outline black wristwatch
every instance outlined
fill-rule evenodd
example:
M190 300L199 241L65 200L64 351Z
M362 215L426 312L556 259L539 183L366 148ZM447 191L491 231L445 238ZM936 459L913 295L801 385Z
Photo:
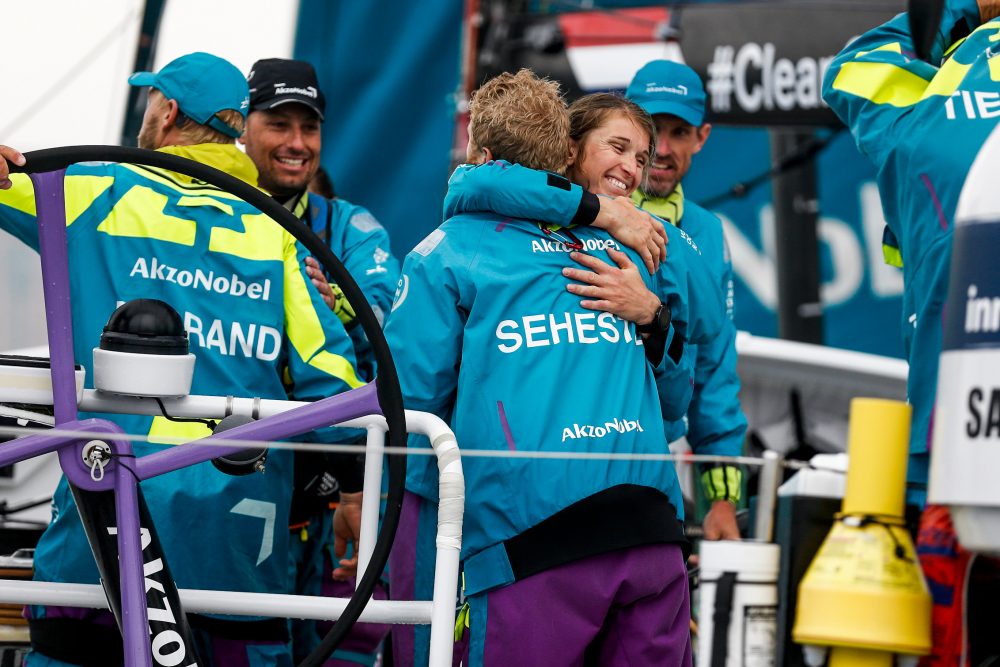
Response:
M670 326L671 320L671 311L669 307L666 303L661 302L659 307L650 322L642 325L636 325L636 331L640 334L657 334L666 332Z

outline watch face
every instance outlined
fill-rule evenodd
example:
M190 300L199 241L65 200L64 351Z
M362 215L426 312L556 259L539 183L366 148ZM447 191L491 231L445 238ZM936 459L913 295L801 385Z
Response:
M661 304L661 306L657 312L656 319L658 330L664 332L668 329L671 321L671 312L669 306L665 304Z
M665 304L661 303L652 320L648 323L644 325L637 325L636 329L639 333L646 334L661 333L666 332L669 327L671 320L670 308Z

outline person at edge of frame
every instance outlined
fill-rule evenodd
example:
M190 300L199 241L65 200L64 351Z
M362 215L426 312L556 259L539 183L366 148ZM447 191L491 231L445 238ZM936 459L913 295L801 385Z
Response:
M103 327L120 302L152 297L172 304L184 320L196 364L192 393L313 401L360 386L350 337L312 284L304 265L306 249L280 226L240 199L182 174L139 165L90 163L70 166L66 174L67 228L76 360L88 368ZM292 486L291 452L271 449L266 460L266 474L228 475L207 462L144 481L141 486L177 587L290 594L287 532L262 519L288 515ZM234 143L243 131L249 101L246 80L234 65L208 53L192 53L173 60L156 73L140 71L129 78L130 85L151 87L138 143L140 147L185 157L219 169L247 183L257 185L258 170ZM121 636L110 611L35 605L26 609L33 650L26 659L29 667L110 666L123 664ZM286 619L187 614L202 665L291 666ZM65 477L55 490L53 520L40 539L35 555L35 579L54 582L98 583L98 573ZM12 148L0 146L0 226L37 251L39 242L33 188L26 175L8 176L7 160L23 166L25 158ZM128 434L148 434L149 442L133 443L137 456L159 451L178 438L197 439L212 433L211 424L171 420L167 416L115 415L110 417ZM344 490L361 490L364 469L355 457L338 458L336 476ZM170 279L181 271L229 278L225 289Z
M995 70L996 37L1000 28L1000 3L993 0L945 0L928 62L918 59L906 12L852 40L834 59L824 77L823 98L849 129L860 151L873 162L886 223L882 250L887 263L902 268L904 282L901 330L908 364L907 394L913 413L907 472L907 503L923 506L916 543L917 553L932 594L932 653L923 663L936 667L988 664L1000 657L1000 636L994 630L993 607L1000 590L1000 563L992 558L970 554L958 541L947 507L926 503L933 416L955 214L963 184L981 147L1000 120L988 100L1000 90Z

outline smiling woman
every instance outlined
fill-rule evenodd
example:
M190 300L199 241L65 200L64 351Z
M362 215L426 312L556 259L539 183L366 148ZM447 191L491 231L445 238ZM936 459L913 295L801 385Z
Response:
M629 196L641 183L647 168L656 132L651 117L636 104L620 96L606 93L597 93L580 98L570 106L570 134L573 146L568 175L570 179L596 194L611 196Z

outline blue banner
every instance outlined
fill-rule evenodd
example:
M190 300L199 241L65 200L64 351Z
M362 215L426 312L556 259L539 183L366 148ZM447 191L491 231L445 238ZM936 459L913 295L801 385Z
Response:
M820 215L819 230L824 332L824 343L837 347L903 358L901 331L902 271L883 263L881 244L884 222L873 166L855 147L849 135L842 131L818 156L817 171ZM764 129L715 128L703 150L694 159L692 169L684 181L686 195L695 202L704 203L723 220L733 259L735 283L735 315L738 328L766 336L777 336L776 296L777 292L774 235L774 218L769 181L747 192L745 196L728 198L713 206L736 184L746 182L767 171L770 166L769 137Z
M456 0L381 0L377 2L348 2L341 0L301 0L294 57L313 62L328 104L323 130L322 163L332 176L337 194L370 210L390 232L394 254L401 258L441 221L441 207L449 170L455 115L454 94L458 88L463 4Z
M394 253L401 257L440 222L441 204L449 173L462 28L462 3L452 0L426 0L420 3L387 0L375 4L302 0L295 55L314 63L329 104L324 130L323 163L332 174L338 194L371 210L390 231ZM901 272L882 263L881 236L884 223L872 165L858 153L847 133L842 133L819 155L820 228L825 342L832 346L901 357ZM736 318L739 328L759 335L776 336L776 272L770 185L765 183L741 197L710 204L734 185L765 172L771 164L767 131L716 127L684 183L691 200L706 204L723 218L734 261Z

